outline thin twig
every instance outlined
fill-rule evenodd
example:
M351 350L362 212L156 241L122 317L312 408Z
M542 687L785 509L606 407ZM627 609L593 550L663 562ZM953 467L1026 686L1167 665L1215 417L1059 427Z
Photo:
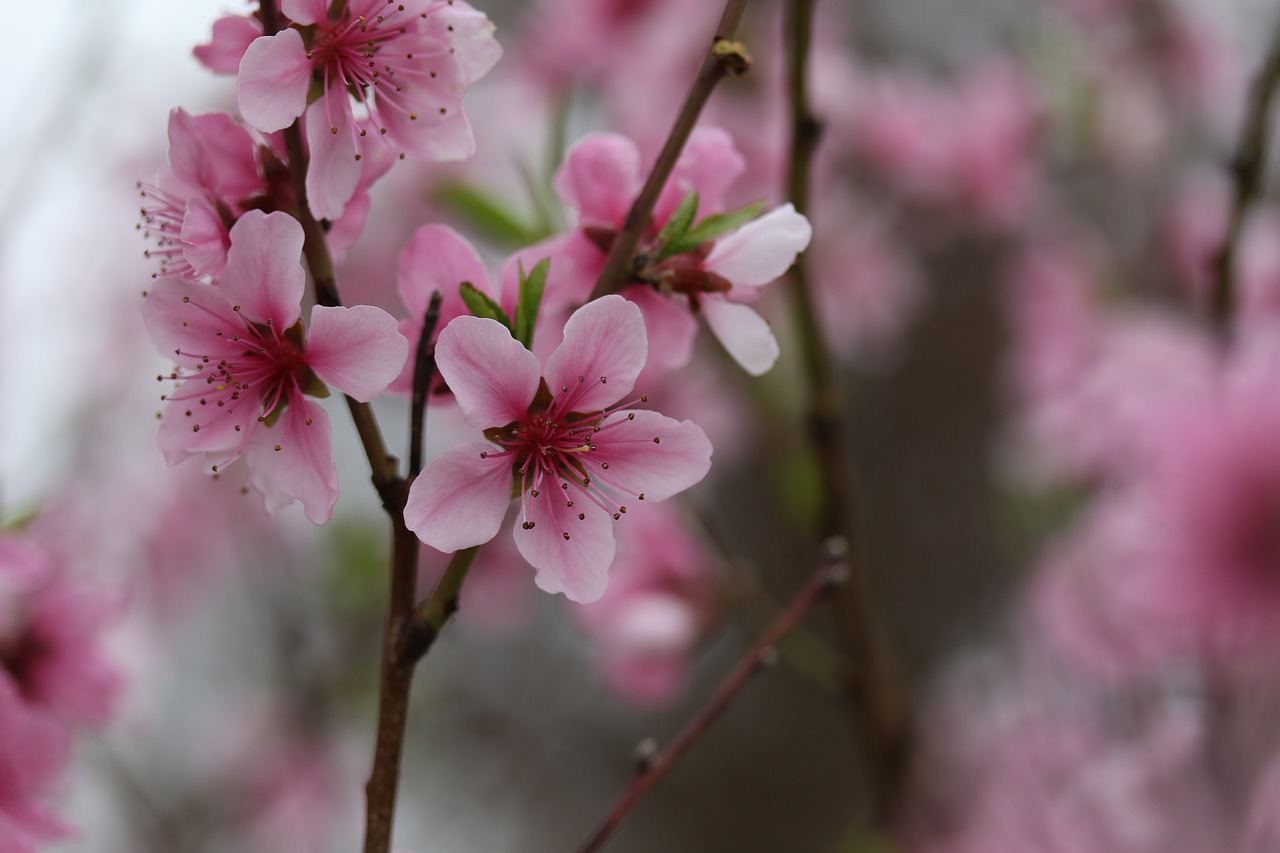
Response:
M847 553L846 543L837 538L829 542L822 562L793 600L757 640L715 691L710 699L671 741L665 748L646 758L641 769L598 826L578 849L578 853L594 853L602 847L641 799L663 778L723 713L753 677L775 655L775 647L783 637L797 625L824 593L841 583L847 575L845 560Z
M868 749L871 778L873 822L883 827L892 821L907 756L909 729L908 700L900 667L877 616L865 567L856 558L855 505L846 446L841 394L834 360L817 317L805 254L801 254L791 272L791 292L809 386L808 432L813 451L818 456L822 490L819 537L840 537L851 544L850 581L841 586L838 598L841 627L855 673L851 698L858 711L858 724ZM785 4L791 134L787 194L797 211L808 215L811 163L823 128L808 108L807 71L813 20L813 0L790 0Z
M628 212L611 248L590 298L595 299L621 289L626 283L636 250L651 219L653 209L683 149L703 107L718 83L728 74L741 75L749 69L751 59L744 46L733 40L747 0L729 0L726 4L711 44L660 153L641 190Z
M1229 165L1234 184L1234 192L1226 236L1215 262L1215 275L1210 300L1210 316L1218 331L1225 331L1229 324L1236 297L1236 282L1239 248L1249 211L1262 192L1265 175L1274 100L1277 89L1280 85L1280 25L1278 25L1263 65L1251 85L1249 101L1238 146Z
M439 320L442 297L440 290L432 292L424 317L424 322L415 355L411 403L410 440L407 480L410 484L421 470L425 429L425 416L429 391L436 371L434 333Z

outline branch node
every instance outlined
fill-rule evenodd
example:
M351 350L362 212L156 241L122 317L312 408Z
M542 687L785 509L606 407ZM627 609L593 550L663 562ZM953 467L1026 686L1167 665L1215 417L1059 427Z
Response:
M660 749L658 741L652 737L647 737L639 742L633 751L631 758L634 771L637 775L647 773L660 756Z
M722 38L717 38L712 45L712 54L720 65L723 70L734 76L741 76L748 72L753 61L751 56L743 42Z

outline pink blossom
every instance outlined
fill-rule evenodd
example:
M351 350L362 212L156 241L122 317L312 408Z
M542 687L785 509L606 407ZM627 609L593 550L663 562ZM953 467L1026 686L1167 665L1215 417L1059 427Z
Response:
M460 285L465 281L498 302L500 295L474 248L453 229L443 225L425 225L416 230L400 254L397 278L397 290L410 315L400 321L399 330L410 343L410 355L399 377L391 384L390 391L407 394L411 392L416 351L423 327L424 317L432 294L438 290L442 296L435 336L454 318L470 313L460 295ZM433 390L446 391L444 384L438 377Z
M536 583L547 592L562 592L578 602L594 601L602 595L615 548L612 526L629 509L623 501L660 501L699 482L709 469L711 446L698 426L613 402L629 395L645 360L647 346L640 310L617 296L608 296L581 307L567 322L563 341L540 368L538 359L512 338L506 327L493 320L464 316L456 319L438 336L437 363L469 425L484 430L489 442L457 446L430 462L412 485L405 512L406 524L429 546L448 553L487 542L497 534L514 492L520 496L521 512L513 531L518 550L537 571Z
M67 751L67 732L55 719L25 703L13 685L4 679L0 679L0 838L4 843L4 849L13 853L35 853L44 843L71 835L70 829L46 810L44 801L64 769Z
M667 503L637 517L634 524L619 528L618 551L608 588L601 600L578 609L577 614L601 651L601 667L608 684L621 696L641 706L659 706L675 700L684 686L693 650L717 612L711 559L704 548L688 533L678 514Z
M180 368L168 376L181 382L167 399L158 441L169 465L203 452L215 471L243 455L248 458L251 484L266 498L269 510L300 499L308 518L317 524L327 522L338 495L327 414L307 396L327 396L326 382L359 401L367 401L381 393L402 368L408 347L389 314L370 306L312 308L309 334L305 332L299 313L305 278L300 262L303 237L301 226L285 213L248 212L233 226L226 269L218 286L164 279L151 291L143 309L148 328L159 349L173 353Z
M256 18L237 15L226 15L214 22L209 43L196 46L193 50L195 57L207 68L217 74L232 75L237 73L244 53L252 42L263 35L261 23Z
M725 132L714 128L699 128L694 132L658 202L637 256L646 262L636 268L622 295L639 306L651 336L650 351L667 369L683 366L691 357L696 316L702 316L730 355L753 376L769 371L779 354L779 347L767 322L746 304L759 298L763 287L784 274L811 239L812 230L807 220L788 203L702 246L657 261L648 258L658 250L657 237L688 192L697 191L699 217L723 211L726 191L745 165ZM552 257L553 275L569 277L560 286L559 301L571 303L586 297L598 276L609 248L642 182L639 152L628 138L610 134L592 134L572 147L556 177L556 188L564 200L578 212L577 228L568 236L542 248Z
M294 23L276 34L255 39L247 48L239 66L238 91L240 110L249 124L265 132L282 130L306 113L306 133L312 160L306 182L313 212L320 218L336 218L353 192L360 161L370 135L402 153L437 160L464 159L474 152L474 141L461 105L466 88L482 77L502 55L487 18L462 1L410 0L396 5L373 0L354 0L334 7L324 0L284 0L280 10ZM354 100L372 121L372 129L361 128ZM308 103L314 82L324 89L318 100Z
M219 276L225 266L231 224L258 198L269 192L258 160L255 141L248 132L228 115L216 113L192 116L179 108L169 113L169 167L158 175L155 185L139 185L144 202L142 209L143 226L158 244L147 256L161 259L160 273L192 278Z

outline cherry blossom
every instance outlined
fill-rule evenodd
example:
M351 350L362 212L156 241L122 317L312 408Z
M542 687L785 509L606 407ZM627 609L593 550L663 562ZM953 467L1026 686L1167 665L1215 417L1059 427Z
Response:
M406 524L427 544L446 553L481 544L496 536L515 492L520 501L520 513L513 530L518 550L537 572L536 583L547 592L562 592L577 602L595 601L603 594L616 547L611 526L640 501L662 500L699 482L710 468L711 445L696 424L629 407L647 398L624 402L644 364L647 346L640 310L615 294L586 304L567 321L563 341L542 365L494 319L459 316L440 333L436 361L469 425L484 430L488 442L456 446L430 462L412 485L405 511Z
M466 88L485 75L502 55L487 18L463 2L435 0L406 0L402 3L360 0L334 5L322 0L284 0L280 9L294 24L250 43L239 65L238 90L240 110L249 124L266 133L284 129L306 113L306 135L312 157L306 184L313 212L320 218L335 218L352 195L368 137L383 140L400 153L436 160L462 160L474 153L474 140L461 104ZM361 113L367 113L374 127L360 126ZM322 95L312 102L313 82L322 87Z
M808 244L813 232L807 220L788 203L730 232L688 250L660 258L659 235L689 191L697 192L699 217L724 211L726 191L745 166L727 133L715 128L696 128L657 203L623 296L640 307L651 336L651 354L667 369L683 366L691 358L696 316L701 316L731 356L753 376L769 371L780 351L767 322L746 304L759 298L763 287L783 275ZM556 276L563 278L559 298L570 303L585 298L602 268L606 254L643 182L639 152L629 138L601 133L584 138L570 150L554 182L562 198L577 211L577 228L568 236L520 254L530 260L547 253Z
M176 391L168 395L159 435L160 447L170 465L201 452L216 471L243 455L249 462L250 484L265 496L269 510L300 499L308 519L321 524L329 519L338 491L327 415L310 397L328 395L325 383L362 402L381 394L403 366L408 346L391 316L373 306L313 307L307 333L299 315L305 280L300 260L303 238L301 226L287 214L250 211L232 229L226 269L218 285L164 279L150 292L143 311L150 333L160 349L173 354L179 366L168 378L179 381Z

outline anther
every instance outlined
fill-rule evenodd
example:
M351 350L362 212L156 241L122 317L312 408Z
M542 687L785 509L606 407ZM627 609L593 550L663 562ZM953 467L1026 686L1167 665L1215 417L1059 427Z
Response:
M579 520L585 520L585 513L579 513L578 518L579 516Z
M601 465L602 469L606 469L605 470L609 469L609 463L605 462L604 461Z
M632 413L628 413L628 420L634 421L635 417L635 413L633 411Z
M522 523L522 528L526 530L530 530L534 528L535 523L531 521L527 521Z
M563 538L567 541L569 541L571 537L569 533L568 532L564 532L563 534Z
M638 499L642 501L645 500L645 494L641 492L638 496Z
M488 454L487 452L481 452L480 454L480 458L483 459L487 458Z
M656 436L655 436L653 440L654 444L660 444L660 438Z
M275 446L274 444L274 450L278 452L281 451L282 447L280 444L276 444Z
M607 377L602 375L600 378L600 382L603 384L607 384Z
M647 402L647 395L642 395L640 399L641 402Z
M532 489L531 492L531 497L536 498L539 496L539 491L536 489Z
M615 521L620 519L620 513L616 512L612 516Z

